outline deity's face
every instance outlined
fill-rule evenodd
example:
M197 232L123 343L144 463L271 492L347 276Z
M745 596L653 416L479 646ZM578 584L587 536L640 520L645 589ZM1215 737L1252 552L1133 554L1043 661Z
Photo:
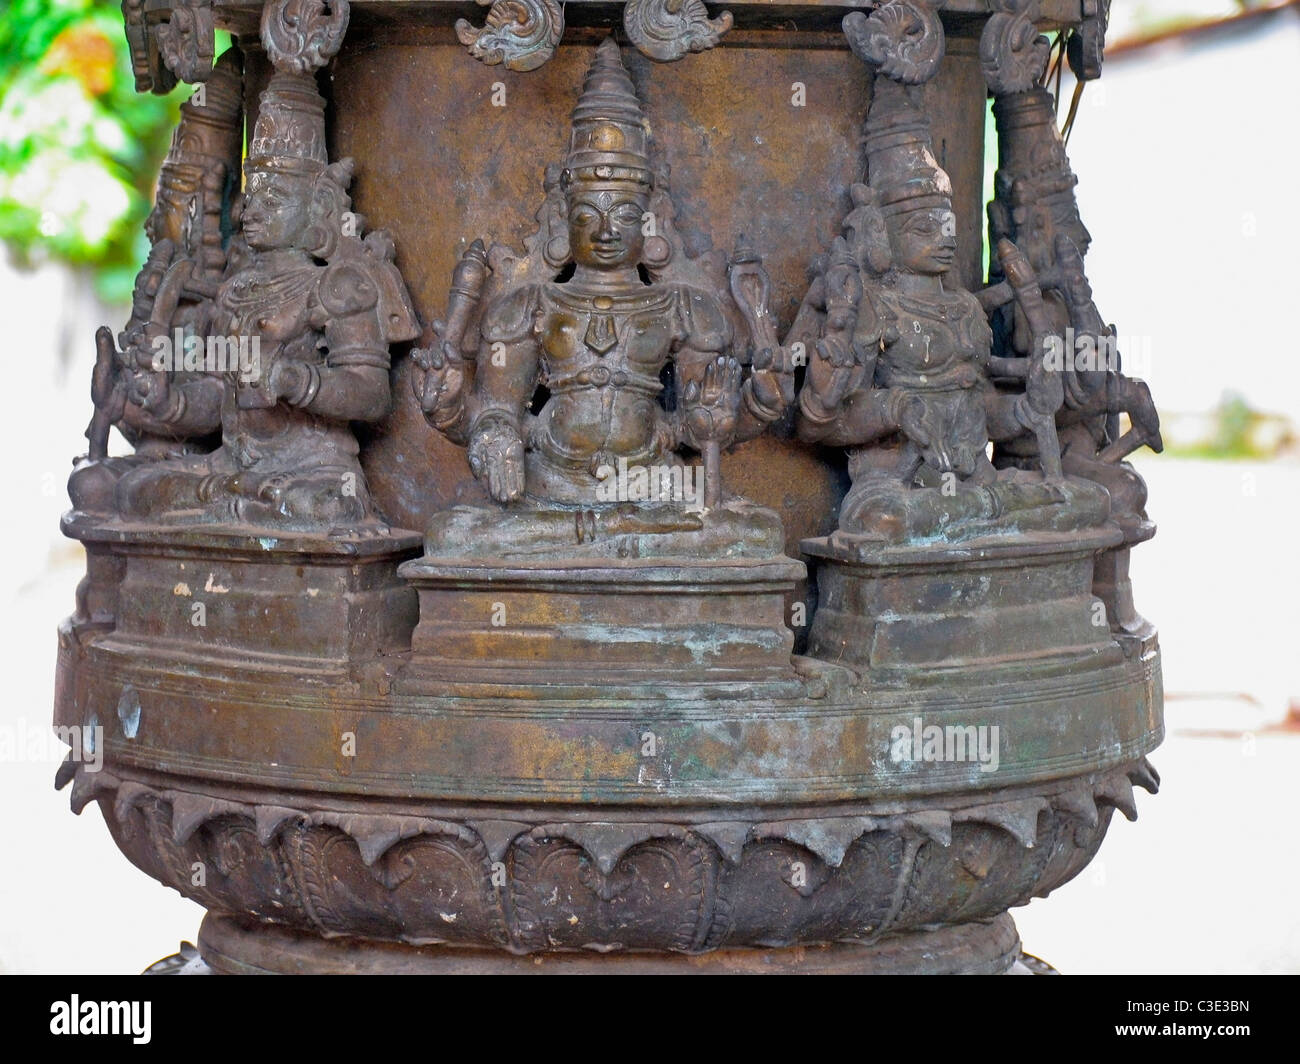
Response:
M957 249L956 236L956 220L951 208L931 207L890 216L887 221L895 264L905 272L921 275L939 275L948 271L954 262Z
M641 261L644 247L643 217L648 208L648 195L637 186L612 182L607 184L577 183L568 193L568 215L570 248L573 259L579 265L604 270L612 270L636 265Z
M147 237L154 245L165 238L180 246L189 247L192 229L198 225L198 194L163 185L158 192L154 207L147 218L144 226Z
M257 170L249 174L241 220L242 231L249 247L259 251L300 247L309 223L309 214L313 184L309 177Z
M1091 242L1091 235L1082 222L1072 196L1050 205L1045 204L1017 208L1017 221L1014 241L1027 257L1032 268L1040 274L1049 271L1056 263L1056 236L1066 235L1078 250L1081 256L1086 255Z
M1068 202L1064 202L1053 211L1053 225L1054 233L1064 234L1074 243L1081 256L1086 255L1091 243L1091 234L1084 225L1078 212L1077 206L1071 196Z

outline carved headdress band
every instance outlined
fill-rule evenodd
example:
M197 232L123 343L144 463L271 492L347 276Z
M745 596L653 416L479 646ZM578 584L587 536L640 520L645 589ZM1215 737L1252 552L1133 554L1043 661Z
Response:
M885 215L933 207L951 209L952 187L948 176L933 156L929 120L916 106L906 86L883 77L876 77L874 95L865 128L865 143L869 186L876 191L880 208Z
M209 175L217 174L224 181L223 166L228 170L237 169L242 150L242 79L239 50L231 48L220 57L203 89L203 102L201 106L192 99L181 104L179 122L174 132L170 147L159 174L159 187L190 193Z
M625 182L648 188L654 183L649 157L649 127L615 41L610 37L599 46L572 117L572 129L569 153L561 177L561 186L566 190L575 182Z
M324 171L328 162L326 147L324 114L325 106L312 74L276 72L260 99L258 115L250 144L246 169L249 174L260 171L296 174L314 177Z
M1072 203L1077 179L1073 172L1056 124L1052 95L1045 88L1035 88L1028 91L998 96L993 106L999 139L999 166L996 178L996 187L1001 198L1010 199L1013 205L1038 202L1068 201Z
M942 23L931 0L886 0L869 15L857 10L843 19L843 29L852 51L874 71L873 96L865 127L865 148L869 183L881 211L886 215L934 207L951 209L952 192L949 177L933 156L929 121L920 104L921 87L936 74L946 49Z

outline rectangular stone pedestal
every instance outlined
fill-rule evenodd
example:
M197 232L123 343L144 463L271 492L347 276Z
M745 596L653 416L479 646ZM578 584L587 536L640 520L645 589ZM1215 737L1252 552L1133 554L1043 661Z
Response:
M404 564L399 572L420 592L420 620L412 639L412 672L427 677L509 683L632 680L658 682L743 680L753 682L790 676L793 635L785 616L785 595L805 573L802 564L786 558L760 562L626 562L616 566L589 562L567 565L557 562L532 567L427 557Z

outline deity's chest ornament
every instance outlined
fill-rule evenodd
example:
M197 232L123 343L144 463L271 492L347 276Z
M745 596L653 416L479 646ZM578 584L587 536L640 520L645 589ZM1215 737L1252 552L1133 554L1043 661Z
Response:
M613 294L587 293L573 290L572 286L551 285L546 288L546 297L566 318L570 315L579 322L575 332L590 351L600 356L608 355L621 345L626 356L631 349L647 346L637 342L639 337L672 337L677 327L672 318L673 297L671 292L650 289Z

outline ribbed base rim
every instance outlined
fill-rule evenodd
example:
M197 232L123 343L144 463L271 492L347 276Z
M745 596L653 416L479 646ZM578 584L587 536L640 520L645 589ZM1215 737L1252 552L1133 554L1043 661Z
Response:
M516 955L501 951L401 944L345 938L327 939L268 924L246 924L230 917L210 913L204 918L199 935L199 953L213 972L224 974L627 974L634 975L683 974L1006 974L1020 958L1020 941L1012 917L1005 913L993 920L890 937L871 945L836 944L786 948L721 950L700 954L633 952L600 953L572 952Z

